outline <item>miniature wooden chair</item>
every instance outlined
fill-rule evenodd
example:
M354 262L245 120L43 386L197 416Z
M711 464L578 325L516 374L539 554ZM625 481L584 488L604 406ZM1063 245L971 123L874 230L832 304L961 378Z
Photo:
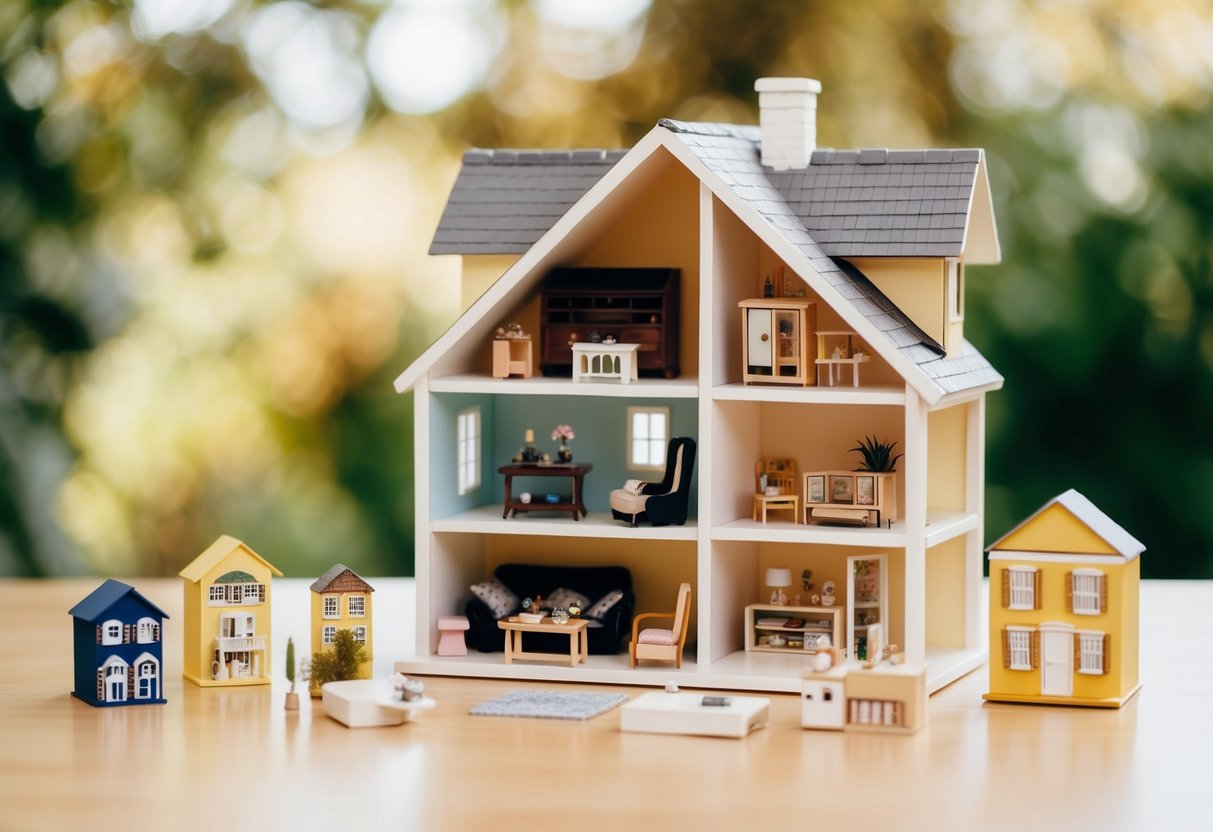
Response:
M633 620L633 628L630 650L631 667L636 668L639 660L646 659L661 661L673 661L677 669L681 669L681 660L689 623L689 610L691 590L690 584L685 582L680 585L676 608L673 613L647 613L636 616ZM671 619L671 629L652 627L642 629L640 625L644 619Z
M800 501L795 459L763 459L755 465L755 491L752 514L752 519L756 522L760 517L765 526L767 510L790 510L793 515L793 523L799 523L800 515ZM765 490L763 485L765 475Z

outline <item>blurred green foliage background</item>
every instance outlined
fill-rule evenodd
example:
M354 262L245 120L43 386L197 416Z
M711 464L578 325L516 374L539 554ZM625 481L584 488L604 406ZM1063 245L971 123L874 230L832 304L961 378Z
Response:
M465 147L628 147L662 118L755 122L755 77L799 74L821 79L818 143L836 147L983 146L987 151L1005 262L969 273L966 333L1008 379L989 402L987 539L992 540L1064 488L1076 486L1148 546L1142 569L1150 577L1213 577L1213 318L1213 6L1198 0L797 0L359 0L260 2L253 0L7 0L0 16L0 575L173 574L221 532L243 538L291 575L316 575L338 560L368 575L413 573L411 399L394 395L390 382L459 312L455 264L424 253Z

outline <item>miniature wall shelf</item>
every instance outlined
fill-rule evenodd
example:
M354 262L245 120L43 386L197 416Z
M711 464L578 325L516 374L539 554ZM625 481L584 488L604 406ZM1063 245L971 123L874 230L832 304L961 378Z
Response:
M818 607L760 604L750 604L745 609L745 650L753 652L794 653L815 653L815 641L819 636L828 635L835 646L842 645L842 607Z
M820 522L866 525L872 520L877 527L888 521L896 521L898 517L895 473L833 470L806 472L804 478L805 523Z
M745 383L771 383L807 386L815 384L815 379L808 374L812 357L809 352L809 334L816 330L816 303L806 301L765 298L741 300L738 304L742 311L743 379Z
M851 370L853 387L859 387L859 364L868 362L871 358L862 348L855 346L856 333L849 331L818 331L817 336L817 357L815 363L818 374L817 383L820 384L820 369L825 366L829 386L833 387L837 381L841 381L842 368L849 366Z
M521 339L495 339L492 343L492 377L497 378L506 378L510 376L520 376L524 378L530 378L532 374L533 358L532 340L528 337Z

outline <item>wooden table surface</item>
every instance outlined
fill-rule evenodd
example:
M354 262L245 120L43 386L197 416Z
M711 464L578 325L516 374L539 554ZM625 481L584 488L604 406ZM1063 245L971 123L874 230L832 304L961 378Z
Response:
M129 580L166 612L166 705L95 709L71 697L70 607L97 585L98 580L0 581L0 602L9 628L0 648L0 829L344 829L503 830L685 829L982 830L1209 830L1213 822L1213 582L1144 582L1142 596L1142 694L1120 711L986 704L984 668L931 697L928 727L912 737L811 732L799 728L799 699L791 695L773 696L771 725L743 740L620 733L618 710L585 722L469 716L469 707L515 688L559 685L429 677L426 689L439 706L401 727L350 730L327 718L305 698L301 712L283 710L284 678L271 687L202 690L181 680L181 589L177 580ZM414 584L410 579L374 579L375 675L390 674L392 661L411 651ZM308 579L275 580L273 654L281 665L287 635L308 650ZM589 684L564 689L642 691Z

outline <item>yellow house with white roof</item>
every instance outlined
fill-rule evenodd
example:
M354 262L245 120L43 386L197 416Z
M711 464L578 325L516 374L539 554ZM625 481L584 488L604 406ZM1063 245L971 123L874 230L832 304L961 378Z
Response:
M1145 547L1073 488L1055 498L989 548L990 587L989 609L990 637L989 692L983 697L991 701L1114 707L1120 707L1139 691L1139 608L1140 554Z

